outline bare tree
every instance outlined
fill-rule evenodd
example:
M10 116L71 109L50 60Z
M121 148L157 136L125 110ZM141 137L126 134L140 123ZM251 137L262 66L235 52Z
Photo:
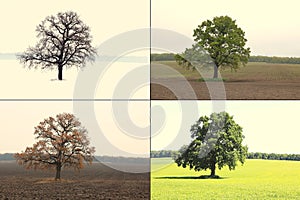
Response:
M87 61L93 61L96 54L96 49L91 46L91 41L90 28L81 21L75 12L69 11L71 12L61 12L54 16L49 16L37 26L36 30L39 41L35 47L30 47L22 54L18 55L19 61L26 66L27 63L29 68L41 66L42 69L51 69L58 68L58 80L62 80L62 72L64 67L68 68L74 66L81 67L85 66Z
M83 169L85 160L90 165L93 160L94 147L89 147L90 142L87 137L87 131L73 114L65 113L56 115L56 118L50 117L39 123L39 125L35 127L34 135L36 135L37 142L31 147L26 148L25 152L15 154L15 157L20 165L24 165L28 169L55 169L56 173L55 180L60 180L61 168L73 168L77 170Z

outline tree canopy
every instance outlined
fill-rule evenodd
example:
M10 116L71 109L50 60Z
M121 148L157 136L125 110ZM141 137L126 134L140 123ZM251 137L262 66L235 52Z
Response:
M86 62L93 60L97 50L91 45L92 38L90 34L90 28L81 21L76 13L71 11L69 12L61 12L54 16L52 15L47 17L36 27L37 36L39 40L35 47L30 47L22 54L18 55L21 63L30 68L32 67L36 68L40 66L43 69L53 69L57 67L58 71L58 80L62 80L62 75L63 67L70 67L74 66L81 67L85 66Z
M50 117L39 123L39 125L35 127L34 135L38 141L31 147L27 147L24 152L15 154L15 157L20 165L24 165L28 169L32 168L35 169L55 169L56 173L55 180L60 179L61 168L74 168L75 170L79 170L84 167L83 162L91 163L93 160L94 147L89 147L90 142L87 137L87 131L73 114L65 113L56 115L56 118Z
M216 177L215 171L217 166L220 169L227 165L231 171L236 168L238 161L244 164L247 154L247 147L242 145L242 142L244 137L242 133L242 127L237 124L229 114L225 112L213 113L209 117L205 116L200 117L195 124L191 126L191 131L192 142L188 146L184 146L179 152L179 154L175 160L178 166L181 166L185 168L188 166L196 171L211 169L210 177Z
M202 63L212 62L214 65L214 73L213 78L218 78L218 70L221 66L225 67L229 67L234 70L237 70L241 65L245 65L248 61L250 54L250 48L245 47L247 40L245 37L245 32L240 28L236 25L236 21L227 16L219 16L221 17L216 17L212 20L207 20L203 22L195 29L193 35L195 43L192 48L188 48L181 54L177 54L176 60L181 64L186 64L195 66L195 62ZM209 60L206 55L210 56Z

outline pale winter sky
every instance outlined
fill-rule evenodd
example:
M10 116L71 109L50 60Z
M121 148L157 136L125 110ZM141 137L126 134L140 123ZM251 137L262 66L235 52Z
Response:
M49 15L55 15L59 12L66 11L74 11L79 14L83 22L90 26L94 45L98 45L108 39L118 34L136 29L149 27L150 19L150 2L147 0L128 0L124 1L116 0L91 0L87 1L75 0L66 0L62 1L58 0L54 0L50 2L44 2L37 0L27 0L25 1L13 0L1 2L0 13L0 22L1 26L0 39L0 53L22 52L30 45L34 45L36 42L36 34L35 30L37 25Z
M8 53L23 52L30 46L34 46L37 41L35 29L37 25L49 15L56 15L58 12L73 11L79 14L80 19L90 27L94 46L98 47L98 54L101 58L105 55L115 56L117 58L129 56L130 57L139 57L146 58L141 62L131 61L130 59L126 62L117 62L121 60L115 59L112 63L102 62L88 63L86 68L81 69L73 68L64 70L63 75L64 81L57 81L57 70L50 71L38 69L36 70L29 70L25 68L16 60L0 60L0 68L3 68L0 77L0 98L3 99L68 99L73 98L76 89L84 94L77 94L75 98L105 98L109 99L113 97L117 87L122 88L124 94L117 94L118 98L124 98L131 95L134 98L140 98L145 99L149 98L149 85L138 88L129 88L136 82L149 83L150 74L148 69L141 72L140 67L149 64L149 49L142 49L146 46L149 47L149 31L135 32L132 30L148 28L150 23L150 1L146 0L130 0L126 1L114 0L91 0L87 1L77 0L54 0L50 2L42 2L38 0L27 0L25 1L13 0L2 2L0 9L0 22L1 26L0 37L0 53ZM134 75L140 80L133 80L131 77L131 84L124 84L124 79ZM126 35L129 31L133 31L133 34ZM132 89L138 89L133 92Z
M245 31L248 44L252 51L252 55L286 56L300 57L300 14L299 9L300 5L300 1L296 0L254 0L250 1L230 0L175 0L151 0L152 10L152 27L168 29L182 34L192 39L193 31L202 21L218 16L227 15L236 20L236 23Z
M281 0L275 1L267 0L263 1L257 0L249 1L227 0L213 0L209 1L199 0L179 0L175 1L171 0L151 0L152 20L152 27L172 30L187 36L192 39L193 31L202 21L221 15L227 15L236 20L238 25L246 32L246 36L253 55L286 56L300 56L300 23L299 19L300 15L298 11L300 4L298 0ZM146 0L130 0L126 1L112 0L103 0L99 1L95 0L84 2L77 0L73 1L69 0L63 1L55 0L46 5L36 0L20 1L14 0L3 2L0 8L0 22L2 26L0 37L0 53L11 52L19 52L23 51L30 45L35 44L36 38L35 27L47 16L62 11L72 10L77 12L85 23L91 27L94 45L97 45L117 34L139 28L149 28L150 14L150 1Z
M299 140L300 140L299 131L299 125L300 101L228 101L224 102L220 101L152 101L152 108L158 109L156 113L152 111L152 132L151 149L155 150L166 149L178 149L185 144L189 144L191 140L190 135L190 127L198 120L200 116L209 115L213 112L227 111L238 124L243 127L243 133L245 137L244 142L249 148L249 152L284 153L300 153Z
M66 112L75 114L87 129L91 143L96 149L96 155L122 156L141 157L149 157L150 142L149 139L150 134L149 123L149 102L130 102L127 106L127 102L115 102L107 101L89 102L85 101L81 102L47 101L39 101L35 102L29 101L24 102L20 101L0 101L0 138L0 153L12 153L24 151L28 146L32 146L35 141L34 136L34 127L46 118L53 116L53 117L60 113Z

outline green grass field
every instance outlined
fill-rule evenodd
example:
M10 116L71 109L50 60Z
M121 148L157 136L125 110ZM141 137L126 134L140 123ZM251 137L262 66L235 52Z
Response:
M224 167L221 171L217 171L217 175L221 176L221 179L196 179L201 175L208 175L209 171L196 172L187 168L185 169L174 164L166 164L171 162L169 158L156 158L152 159L151 188L151 199L161 199L165 200L170 199L181 199L185 200L200 199L300 199L300 162L294 161L256 160L246 160L246 162L243 166L239 165L233 172Z
M287 80L291 81L295 80L299 80L300 74L300 64L279 64L265 63L261 63L249 62L245 67L241 67L237 72L231 72L231 69L220 70L221 76L227 81L235 81L240 80L249 81L282 81ZM187 70L181 66L180 66L174 61L156 61L151 63L151 66L156 70L152 70L151 75L152 78L174 78L175 75L166 70L163 66L168 66L174 69L178 72L185 77L195 79L199 79L200 77L199 73L195 70ZM212 78L209 76L205 75L205 78Z

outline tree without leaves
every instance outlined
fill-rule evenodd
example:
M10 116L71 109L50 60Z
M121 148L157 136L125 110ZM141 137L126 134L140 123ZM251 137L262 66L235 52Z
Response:
M56 173L55 180L60 179L61 168L74 168L75 170L79 170L84 167L83 162L85 161L89 164L91 164L93 159L94 147L89 147L90 142L87 137L87 131L73 114L64 113L56 115L56 118L50 117L39 123L39 125L35 127L34 135L36 135L37 142L31 147L26 148L25 152L15 154L15 157L20 165L24 165L28 169L32 168L35 169L55 169Z
M30 47L23 54L17 55L21 62L26 66L27 63L29 68L33 67L37 68L40 64L42 69L51 69L58 68L58 80L62 80L62 72L64 67L70 67L74 66L81 67L85 66L87 61L92 61L96 53L96 49L91 46L91 41L90 28L81 21L75 12L65 12L63 13L59 13L55 16L49 16L37 26L36 30L38 34L37 36L40 40L35 47Z
M233 70L237 70L241 65L246 65L250 56L250 48L245 48L247 40L245 37L245 32L240 28L236 25L236 21L227 16L221 16L219 17L215 17L212 21L208 20L201 23L194 31L194 40L196 43L192 48L188 49L183 53L177 55L177 60L184 61L184 59L179 59L178 55L185 58L187 65L194 65L193 61L197 62L200 61L205 64L208 60L207 58L203 60L203 56L204 58L206 53L209 55L214 65L214 73L213 78L218 78L218 71L221 66L225 67L229 67ZM193 52L193 57L189 56L189 52ZM202 53L204 49L205 53Z
M209 116L211 117L203 116L191 127L191 136L193 140L187 147L182 148L179 155L175 160L178 166L181 166L185 168L188 166L196 171L211 169L210 177L215 177L215 171L217 166L220 169L227 165L231 171L237 166L237 162L239 161L243 164L247 155L247 147L242 145L242 142L244 137L242 134L242 127L235 123L232 116L225 112L219 113L214 113Z

